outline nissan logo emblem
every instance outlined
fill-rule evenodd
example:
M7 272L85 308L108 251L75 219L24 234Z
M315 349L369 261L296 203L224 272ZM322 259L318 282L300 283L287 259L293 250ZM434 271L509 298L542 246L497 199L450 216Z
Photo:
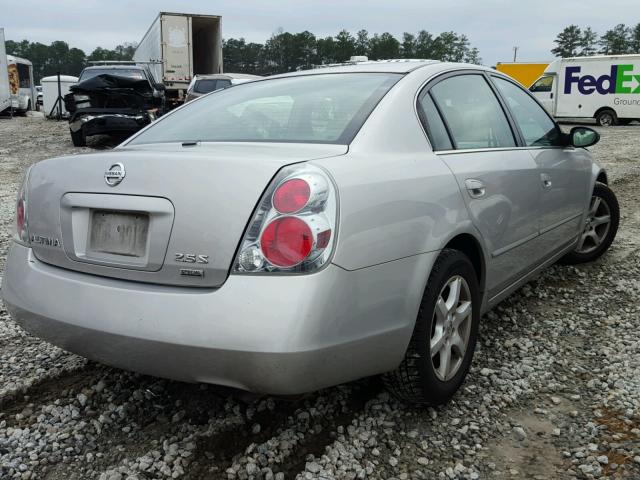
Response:
M105 182L110 186L115 186L121 183L124 178L126 174L125 168L122 163L114 163L104 174Z

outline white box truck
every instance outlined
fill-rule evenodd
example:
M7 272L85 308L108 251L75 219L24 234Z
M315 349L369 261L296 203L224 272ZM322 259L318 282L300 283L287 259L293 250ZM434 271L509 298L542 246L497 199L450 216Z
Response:
M566 58L554 61L546 68L542 76L532 84L529 90L555 118L593 118L600 126L610 126L620 124L626 124L635 119L640 119L640 55L618 55L616 56L601 56Z
M194 75L222 73L222 49L221 16L179 13L160 12L140 42L134 54L133 60L137 62L151 62L149 66L157 82L165 84L167 102L182 102L188 86Z
M0 112L2 112L11 106L11 94L8 73L8 64L5 46L4 29L0 27Z

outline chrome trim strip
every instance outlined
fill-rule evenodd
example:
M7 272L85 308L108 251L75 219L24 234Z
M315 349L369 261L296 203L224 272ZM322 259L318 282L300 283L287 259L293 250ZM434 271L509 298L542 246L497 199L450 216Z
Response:
M580 212L569 217L544 228L544 229L539 230L541 235L550 231L556 228L577 218L583 216L583 212Z
M434 151L435 154L440 155L445 155L460 154L482 152L505 151L539 150L546 149L551 149L555 150L566 149L566 146L524 146L520 147L502 147L480 148L468 149L446 150Z
M540 235L538 231L536 231L528 236L501 248L491 253L492 258L497 257L507 252L524 244Z

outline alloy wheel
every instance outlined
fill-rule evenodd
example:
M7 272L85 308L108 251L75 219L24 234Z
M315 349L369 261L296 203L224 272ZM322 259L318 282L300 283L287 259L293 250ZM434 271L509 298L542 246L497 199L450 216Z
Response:
M584 229L575 251L582 254L590 253L598 248L605 239L609 231L611 222L611 214L609 206L605 200L601 197L593 196L591 200L590 207L585 223Z
M462 364L469 341L472 322L472 313L473 309L471 293L468 283L462 276L457 275L452 277L446 282L439 295L435 307L430 342L430 357L436 375L440 381L447 381L454 377Z

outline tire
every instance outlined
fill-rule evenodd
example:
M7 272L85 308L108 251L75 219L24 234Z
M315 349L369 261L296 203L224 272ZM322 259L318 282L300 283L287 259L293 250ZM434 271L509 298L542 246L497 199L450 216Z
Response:
M402 362L397 369L382 376L385 385L389 391L402 400L416 404L434 406L447 402L456 392L462 384L470 366L478 334L481 300L477 276L473 266L467 256L457 250L445 249L440 254L433 267L422 299L413 334ZM450 313L463 307L463 303L470 302L470 312L458 326L447 325L450 315L436 314L437 304L442 306L441 313L446 310ZM451 300L453 291L450 282L459 280L460 284L458 300L452 302L452 308L448 309L445 300ZM450 368L443 378L442 352L448 350L451 357ZM449 339L444 341L442 349L431 355L431 344L438 337ZM448 342L455 339L456 333L458 339L466 340L466 347L462 356L459 348Z
M595 185L584 230L581 234L579 242L574 250L561 259L561 263L568 264L579 264L594 261L607 251L615 238L619 224L619 205L616 197L614 193L607 185L597 182ZM603 220L608 211L609 223L598 223L598 219Z
M610 109L606 109L601 111L597 114L595 118L598 125L606 127L609 126L614 126L618 124L618 119L616 113Z
M82 129L81 129L76 132L74 132L70 130L71 138L74 146L78 147L82 147L86 146L86 138Z

